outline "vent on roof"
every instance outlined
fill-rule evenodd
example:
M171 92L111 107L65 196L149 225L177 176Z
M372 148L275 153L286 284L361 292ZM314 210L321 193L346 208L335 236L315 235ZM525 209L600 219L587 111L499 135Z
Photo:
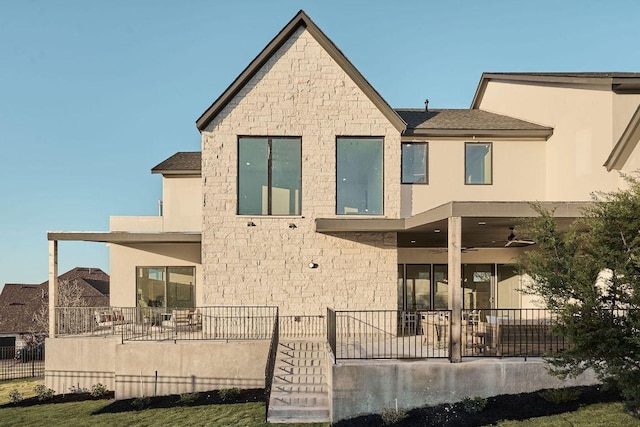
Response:
M427 99L425 99L425 111L428 112L429 110L428 111L429 100Z

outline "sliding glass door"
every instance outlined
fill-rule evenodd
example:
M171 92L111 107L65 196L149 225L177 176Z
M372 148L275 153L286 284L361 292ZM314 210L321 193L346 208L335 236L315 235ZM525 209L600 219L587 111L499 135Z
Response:
M162 307L170 309L175 308L190 308L195 307L195 267L138 267L136 276L137 278L137 306L142 307Z

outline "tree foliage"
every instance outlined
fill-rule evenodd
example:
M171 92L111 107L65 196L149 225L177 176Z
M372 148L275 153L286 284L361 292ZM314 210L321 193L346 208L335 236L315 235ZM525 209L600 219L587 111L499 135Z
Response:
M524 254L519 265L533 280L528 287L527 292L540 296L549 308L559 316L558 331L572 343L572 348L550 359L552 373L561 377L576 376L591 367L602 381L614 381L628 402L629 407L637 414L640 407L640 293L640 182L637 175L625 176L628 188L616 192L595 194L592 206L584 210L584 217L563 230L553 217L553 213L536 206L539 216L525 225L527 235L537 242L537 249Z

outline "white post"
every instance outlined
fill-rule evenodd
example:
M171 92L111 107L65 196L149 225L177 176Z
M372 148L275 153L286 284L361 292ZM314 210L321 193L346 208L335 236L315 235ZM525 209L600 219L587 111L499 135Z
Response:
M451 327L451 335L450 358L451 362L460 362L462 353L461 342L461 320L462 298L462 283L461 242L462 236L461 217L448 217L448 224L448 309L451 310L451 317L450 321Z
M49 242L49 284L48 288L49 314L49 337L54 339L56 330L55 325L56 318L55 313L55 309L58 304L58 242L54 240Z

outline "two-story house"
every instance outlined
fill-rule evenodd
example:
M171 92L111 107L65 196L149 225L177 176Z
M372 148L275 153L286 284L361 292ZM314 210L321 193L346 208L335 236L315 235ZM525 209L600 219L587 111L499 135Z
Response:
M477 310L535 308L535 300L519 292L524 282L511 265L523 250L535 250L535 243L518 232L520 220L536 215L529 203L538 202L554 211L559 222L568 223L579 217L593 190L612 191L624 184L617 171L630 172L640 165L636 145L640 136L640 73L487 73L482 76L470 109L392 108L325 34L301 10L195 122L202 136L202 152L179 152L151 170L162 175L163 214L155 217L111 217L111 231L100 233L50 232L50 277L57 277L57 240L107 242L110 246L111 306L136 309L159 308L167 314L153 326L169 323L171 310L202 307L206 332L206 306L273 306L287 322L327 315L327 308L350 311L393 311L397 324L407 320L400 314L444 309L451 334L446 357L455 362L463 358L465 341L455 334L465 323L465 313ZM137 352L123 339L107 351L102 377L124 397L143 392L132 385L138 368L149 363L150 344L139 343ZM211 351L199 340L200 351L184 350L180 360L203 360ZM327 323L310 323L311 335L326 336ZM334 371L334 400L346 397ZM266 360L268 347L256 347L254 360ZM56 302L51 303L51 336L55 336ZM363 410L334 410L333 419ZM63 364L51 361L51 372L63 372ZM246 384L260 385L256 372ZM397 326L382 327L387 334Z

